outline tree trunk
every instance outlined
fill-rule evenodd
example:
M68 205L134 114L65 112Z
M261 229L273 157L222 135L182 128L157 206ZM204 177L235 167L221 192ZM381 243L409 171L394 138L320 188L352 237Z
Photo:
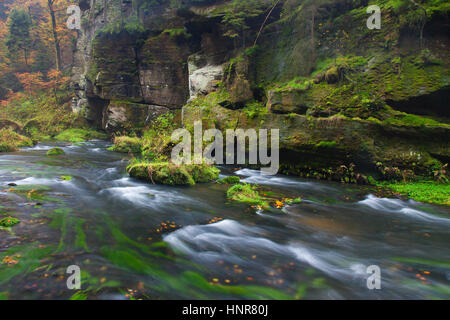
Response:
M48 8L51 16L52 30L54 41L55 50L56 62L56 68L59 72L60 71L62 66L61 57L60 41L58 37L57 30L55 12L53 6L54 0L48 0Z
M24 55L25 65L28 70L28 58L27 51L28 50L24 49Z

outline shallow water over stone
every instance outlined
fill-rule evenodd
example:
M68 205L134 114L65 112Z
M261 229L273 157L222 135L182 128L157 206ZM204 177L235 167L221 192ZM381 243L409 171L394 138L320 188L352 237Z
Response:
M109 144L98 140L77 145L42 144L13 153L0 155L0 215L18 217L22 221L10 229L0 229L0 297L12 299L185 299L349 299L399 299L450 298L450 260L450 209L416 202L376 197L374 189L279 176L271 177L260 175L258 171L245 169L235 172L247 182L260 184L269 192L292 198L302 197L303 203L259 213L247 206L226 201L227 185L207 184L189 188L151 185L129 178L124 170L128 160L126 156L106 150ZM82 272L81 290L68 290L66 268L71 265L78 265ZM368 290L366 268L377 264L381 270L381 290ZM47 158L46 152L55 145L63 148L67 155ZM225 167L222 174L231 174Z

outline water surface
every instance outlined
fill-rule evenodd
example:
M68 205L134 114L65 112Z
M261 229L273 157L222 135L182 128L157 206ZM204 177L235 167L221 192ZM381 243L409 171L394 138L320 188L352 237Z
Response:
M300 204L259 212L245 205L226 202L227 186L211 183L189 188L151 185L129 178L125 172L128 159L123 155L107 150L108 142L94 141L77 145L43 144L14 153L0 154L0 217L11 215L20 219L21 223L10 229L0 229L0 298L19 299L320 299L429 299L450 297L450 208L375 196L377 189L277 176L273 177L261 176L258 171L244 169L236 172L245 182L259 184L265 191L284 197L305 199ZM66 268L77 264L82 270L82 290L68 290ZM381 269L381 290L368 290L367 285L367 266L376 265ZM57 145L65 150L66 156L46 157L46 151ZM223 167L223 175L232 173Z

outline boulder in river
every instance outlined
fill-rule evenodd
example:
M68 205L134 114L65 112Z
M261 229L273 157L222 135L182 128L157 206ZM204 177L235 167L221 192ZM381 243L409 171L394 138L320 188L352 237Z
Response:
M213 181L218 179L220 170L215 167L204 164L178 165L168 162L155 162L153 163L142 163L131 165L127 168L127 171L131 177L151 182L155 184L174 185L188 185L192 186L198 183L204 183Z
M56 147L51 149L47 152L47 156L53 156L64 155L65 153L63 149Z

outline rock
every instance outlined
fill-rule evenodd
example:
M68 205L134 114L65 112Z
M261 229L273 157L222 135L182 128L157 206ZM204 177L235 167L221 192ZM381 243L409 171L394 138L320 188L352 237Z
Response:
M337 67L335 66L334 66L327 70L327 71L325 74L325 80L326 80L328 84L333 84L338 82L339 80L339 71Z
M213 91L217 88L217 83L222 79L223 75L223 66L219 65L207 65L207 66L197 69L194 71L190 71L189 79L190 99L195 98L199 94L205 94L209 93Z
M268 92L268 99L267 106L268 110L273 113L282 114L288 114L292 113L301 114L306 114L307 110L315 105L315 101L309 94L308 89L294 89L290 89L280 90L273 90Z
M254 95L250 83L248 79L249 75L249 63L248 58L241 56L236 59L231 60L226 68L226 73L224 76L224 83L227 90L229 94L229 98L225 101L221 102L221 105L227 108L232 109L236 109L243 108L247 102L251 101L254 97Z
M120 101L111 101L107 108L104 111L102 128L110 132L127 131L133 128L142 128L161 115L171 111L167 108L162 106L151 105L132 103L128 103Z
M218 179L220 170L212 166L204 165L206 164L198 165L194 164L188 165L178 165L167 162L144 163L131 165L127 168L127 172L131 175L129 176L156 184L173 185L188 185L192 186L198 183L204 183L213 181Z
M9 182L8 186L14 187L18 185L14 183L10 183Z
M200 94L205 95L217 89L217 85L220 80L222 80L224 73L224 64L216 64L216 61L210 57L206 55L202 54L193 54L188 59L189 81L190 100L194 98Z
M247 204L252 205L260 206L262 208L268 208L269 206L268 202L260 195L255 186L248 184L236 184L227 190L227 199L238 202Z
M233 82L229 90L230 94L230 103L237 108L240 108L245 106L246 102L248 102L253 99L253 93L250 86L250 82L246 79L244 79L240 77L237 77Z

